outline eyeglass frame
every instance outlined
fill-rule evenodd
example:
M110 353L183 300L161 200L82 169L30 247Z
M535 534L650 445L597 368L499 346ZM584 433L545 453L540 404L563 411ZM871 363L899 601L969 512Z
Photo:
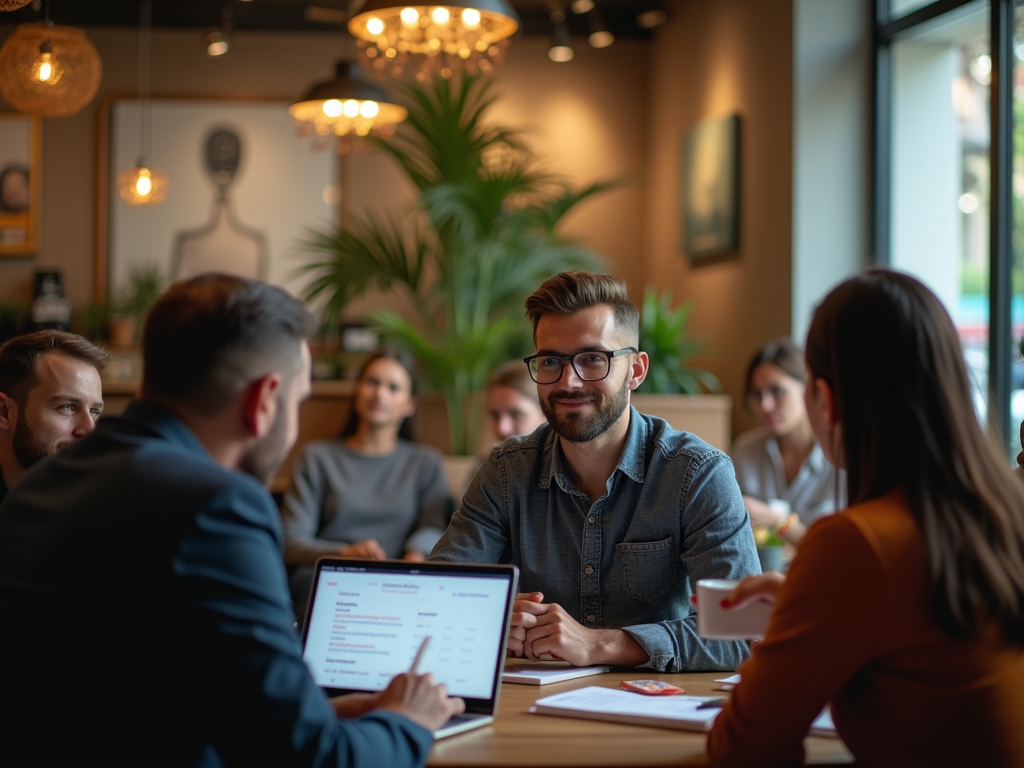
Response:
M627 353L639 353L638 349L632 346L615 350L587 349L566 355L561 355L549 353L540 353L523 358L532 379L535 383L543 385L553 384L561 379L567 362L580 380L590 382L601 381L607 378L611 369L612 359ZM607 368L604 376L596 379L586 379L575 365L575 358L581 354L599 353L605 356L607 360ZM557 358L561 361L561 367L558 376L550 382L539 382L531 366L532 362L540 357Z

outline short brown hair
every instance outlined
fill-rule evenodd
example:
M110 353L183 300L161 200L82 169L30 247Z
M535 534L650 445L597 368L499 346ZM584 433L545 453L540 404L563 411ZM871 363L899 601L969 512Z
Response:
M608 305L614 310L616 327L624 333L626 341L636 347L639 337L639 311L628 295L628 288L625 282L611 276L587 271L575 270L560 273L546 280L525 302L526 314L533 326L534 338L541 317L545 314L569 315L600 305Z
M106 351L78 335L56 330L43 330L16 337L0 346L0 391L13 399L21 409L25 406L29 392L38 384L37 362L44 355L51 352L63 354L91 365L99 372L103 371L111 358Z
M165 399L184 404L206 415L219 413L253 380L271 371L292 373L299 369L301 343L311 340L317 328L316 320L297 299L280 288L257 281L224 274L208 273L173 285L155 303L148 314L143 335L143 372L142 395L148 399Z
M529 369L521 360L515 360L504 363L493 371L487 380L486 391L498 387L502 387L515 390L530 399L536 400L538 396L536 384L530 374Z

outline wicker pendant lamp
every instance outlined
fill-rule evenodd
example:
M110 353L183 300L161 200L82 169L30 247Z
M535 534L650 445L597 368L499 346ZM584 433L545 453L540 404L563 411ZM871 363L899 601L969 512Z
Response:
M0 0L0 11L12 11L28 5L33 0Z
M96 49L81 29L44 23L21 24L0 48L0 95L17 111L45 117L61 117L74 115L86 106L97 93L102 77L102 64Z

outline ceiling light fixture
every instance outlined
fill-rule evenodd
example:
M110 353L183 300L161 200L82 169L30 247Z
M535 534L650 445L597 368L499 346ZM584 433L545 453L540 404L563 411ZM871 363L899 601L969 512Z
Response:
M0 11L12 11L29 4L33 0L0 0Z
M554 28L553 41L548 54L551 61L558 63L566 63L570 61L574 58L575 52L571 45L569 29L563 15L562 20L554 21Z
M520 29L520 21L510 2L506 0L471 0L455 5L395 5L394 0L368 0L348 23L349 32L358 40L360 61L367 67L399 77L409 73L422 81L435 74L449 78L458 68L473 73L489 73L502 61L511 36Z
M339 61L334 79L316 84L303 96L289 107L288 111L297 121L301 135L312 135L317 137L342 136L350 134L365 136L372 132L389 134L396 124L406 119L408 113L405 108L397 104L384 88L363 79L361 66L357 63L348 61Z
M102 77L102 63L98 53L82 29L52 24L49 20L47 3L43 22L19 25L0 48L0 96L17 111L47 117L63 117L75 114L85 107L97 93Z
M570 7L572 11L578 15L586 14L594 8L594 0L572 0Z
M590 33L588 39L591 46L598 49L605 48L613 44L615 39L599 10L595 9L589 14L590 24Z
M665 12L659 9L650 9L639 14L636 19L636 22L639 27L646 29L652 29L657 27L664 23L667 19Z
M166 174L161 171L147 166L146 159L149 154L151 134L151 112L149 94L150 87L151 47L151 0L141 0L138 42L137 79L139 106L140 141L140 156L136 166L118 174L117 185L121 198L130 205L157 205L165 199L169 183Z
M218 57L227 53L231 47L231 33L233 26L233 14L231 8L222 8L217 24L205 31L203 37L203 44L209 57Z

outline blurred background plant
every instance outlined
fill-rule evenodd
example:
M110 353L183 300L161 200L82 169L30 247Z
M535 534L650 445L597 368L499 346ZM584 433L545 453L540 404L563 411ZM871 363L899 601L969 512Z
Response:
M0 344L25 332L29 317L29 304L12 300L0 302Z
M452 454L472 452L479 431L480 407L470 395L483 389L488 373L501 362L531 351L531 329L524 317L523 301L549 276L568 269L600 269L600 256L557 233L564 216L581 202L614 186L617 182L598 182L577 188L537 169L537 161L516 130L485 124L485 113L494 104L493 81L465 76L458 82L441 78L430 84L405 86L404 93L410 115L391 139L371 138L377 147L396 160L419 194L412 209L379 214L350 215L348 225L311 229L301 245L312 258L301 270L310 278L303 297L321 308L327 321L336 325L350 301L370 291L396 291L409 307L408 317L392 309L378 309L369 318L391 343L403 345L417 356L433 386L442 391L447 409Z
M660 296L653 287L648 286L645 290L641 314L639 343L641 350L648 353L650 361L647 377L637 392L652 394L700 394L704 392L719 393L722 389L719 380L710 372L687 365L689 360L702 354L705 350L704 343L693 337L686 327L693 308L693 301L686 301L673 310L671 292L663 291Z
M152 263L136 263L129 268L126 279L113 290L106 304L106 310L108 333L111 343L118 345L127 345L138 341L145 316L151 306L161 294L167 281L160 267Z

